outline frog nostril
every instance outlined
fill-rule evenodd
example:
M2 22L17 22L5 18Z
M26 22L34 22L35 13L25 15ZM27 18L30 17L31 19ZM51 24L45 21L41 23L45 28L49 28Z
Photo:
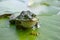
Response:
M30 21L32 18L29 18Z

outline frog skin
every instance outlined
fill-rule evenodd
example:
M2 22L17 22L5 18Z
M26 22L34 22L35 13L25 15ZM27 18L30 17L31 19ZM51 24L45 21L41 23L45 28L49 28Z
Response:
M12 15L10 18L10 22L11 24L15 24L17 26L15 27L21 28L19 27L28 28L32 28L34 31L35 29L40 27L39 24L39 20L34 13L33 13L29 11L22 11L19 15L15 17Z

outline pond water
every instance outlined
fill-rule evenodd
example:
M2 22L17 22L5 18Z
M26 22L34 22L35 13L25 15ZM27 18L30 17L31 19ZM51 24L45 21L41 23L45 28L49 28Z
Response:
M33 31L36 32L41 33L37 35L39 36L34 35L30 35L31 31L32 30L23 30L25 31L21 30L17 30L15 25L10 25L9 20L9 18L1 18L0 21L0 40L60 40L60 14L59 16L57 15L53 16L40 16L40 21L41 27L37 30Z
M27 0L0 0L0 15L2 15L6 13L8 14L11 13L15 13L13 14L17 13L16 14L24 10L27 11L25 10L29 10L34 13L38 15L39 15L40 22L41 26L38 30L35 30L35 32L39 32L40 34L38 36L30 35L31 30L21 31L23 30L17 30L15 25L10 25L9 20L9 18L1 18L0 21L0 40L60 40L60 1L58 0L34 0L36 1L32 0L34 1L30 0L31 1ZM39 4L42 3L43 3L43 4ZM32 5L27 5L30 4ZM51 6L46 6L49 5ZM31 4L31 2L32 2L32 3ZM44 3L45 3L46 4L44 4ZM51 16L52 15L54 16Z
M54 15L58 13L59 13L60 9L60 1L58 0L52 0L54 1L50 0L36 0L38 1L34 0L1 0L0 3L0 15L7 13L13 13L20 12L24 10L29 10L38 15L42 15L40 14L45 15L45 14L48 15ZM49 5L51 6L46 6ZM32 2L32 3L31 4L31 2ZM46 4L43 4L44 3ZM29 4L30 4L30 5L29 6Z

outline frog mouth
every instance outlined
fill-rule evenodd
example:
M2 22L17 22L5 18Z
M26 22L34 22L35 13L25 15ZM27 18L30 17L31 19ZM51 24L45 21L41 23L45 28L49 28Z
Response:
M17 25L22 25L24 27L29 28L35 25L38 20L37 18L34 18L30 20L20 20L19 19L20 23L16 22Z
M32 21L30 22L38 21L38 19L36 18L32 18L30 19L17 19L15 20L22 21Z
M22 25L24 27L29 28L35 25L37 21L37 19L33 18L33 19L26 21L22 21L20 25Z

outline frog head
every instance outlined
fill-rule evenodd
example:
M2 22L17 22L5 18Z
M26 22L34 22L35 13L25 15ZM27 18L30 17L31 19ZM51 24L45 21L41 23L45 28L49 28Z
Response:
M14 25L21 27L22 26L26 28L34 28L32 29L38 28L38 19L36 15L36 14L33 13L29 11L23 11L19 14L21 15L19 15L14 18L14 16L11 17L13 18L9 21L16 24Z
M17 21L16 24L19 25L21 25L27 28L32 27L36 25L38 21L38 19L35 14L29 11L22 11L20 15L16 17L16 21L17 20L21 23L19 24Z
M33 21L36 20L36 15L33 13L29 11L22 11L20 15L16 17L16 19L25 21L29 20Z

